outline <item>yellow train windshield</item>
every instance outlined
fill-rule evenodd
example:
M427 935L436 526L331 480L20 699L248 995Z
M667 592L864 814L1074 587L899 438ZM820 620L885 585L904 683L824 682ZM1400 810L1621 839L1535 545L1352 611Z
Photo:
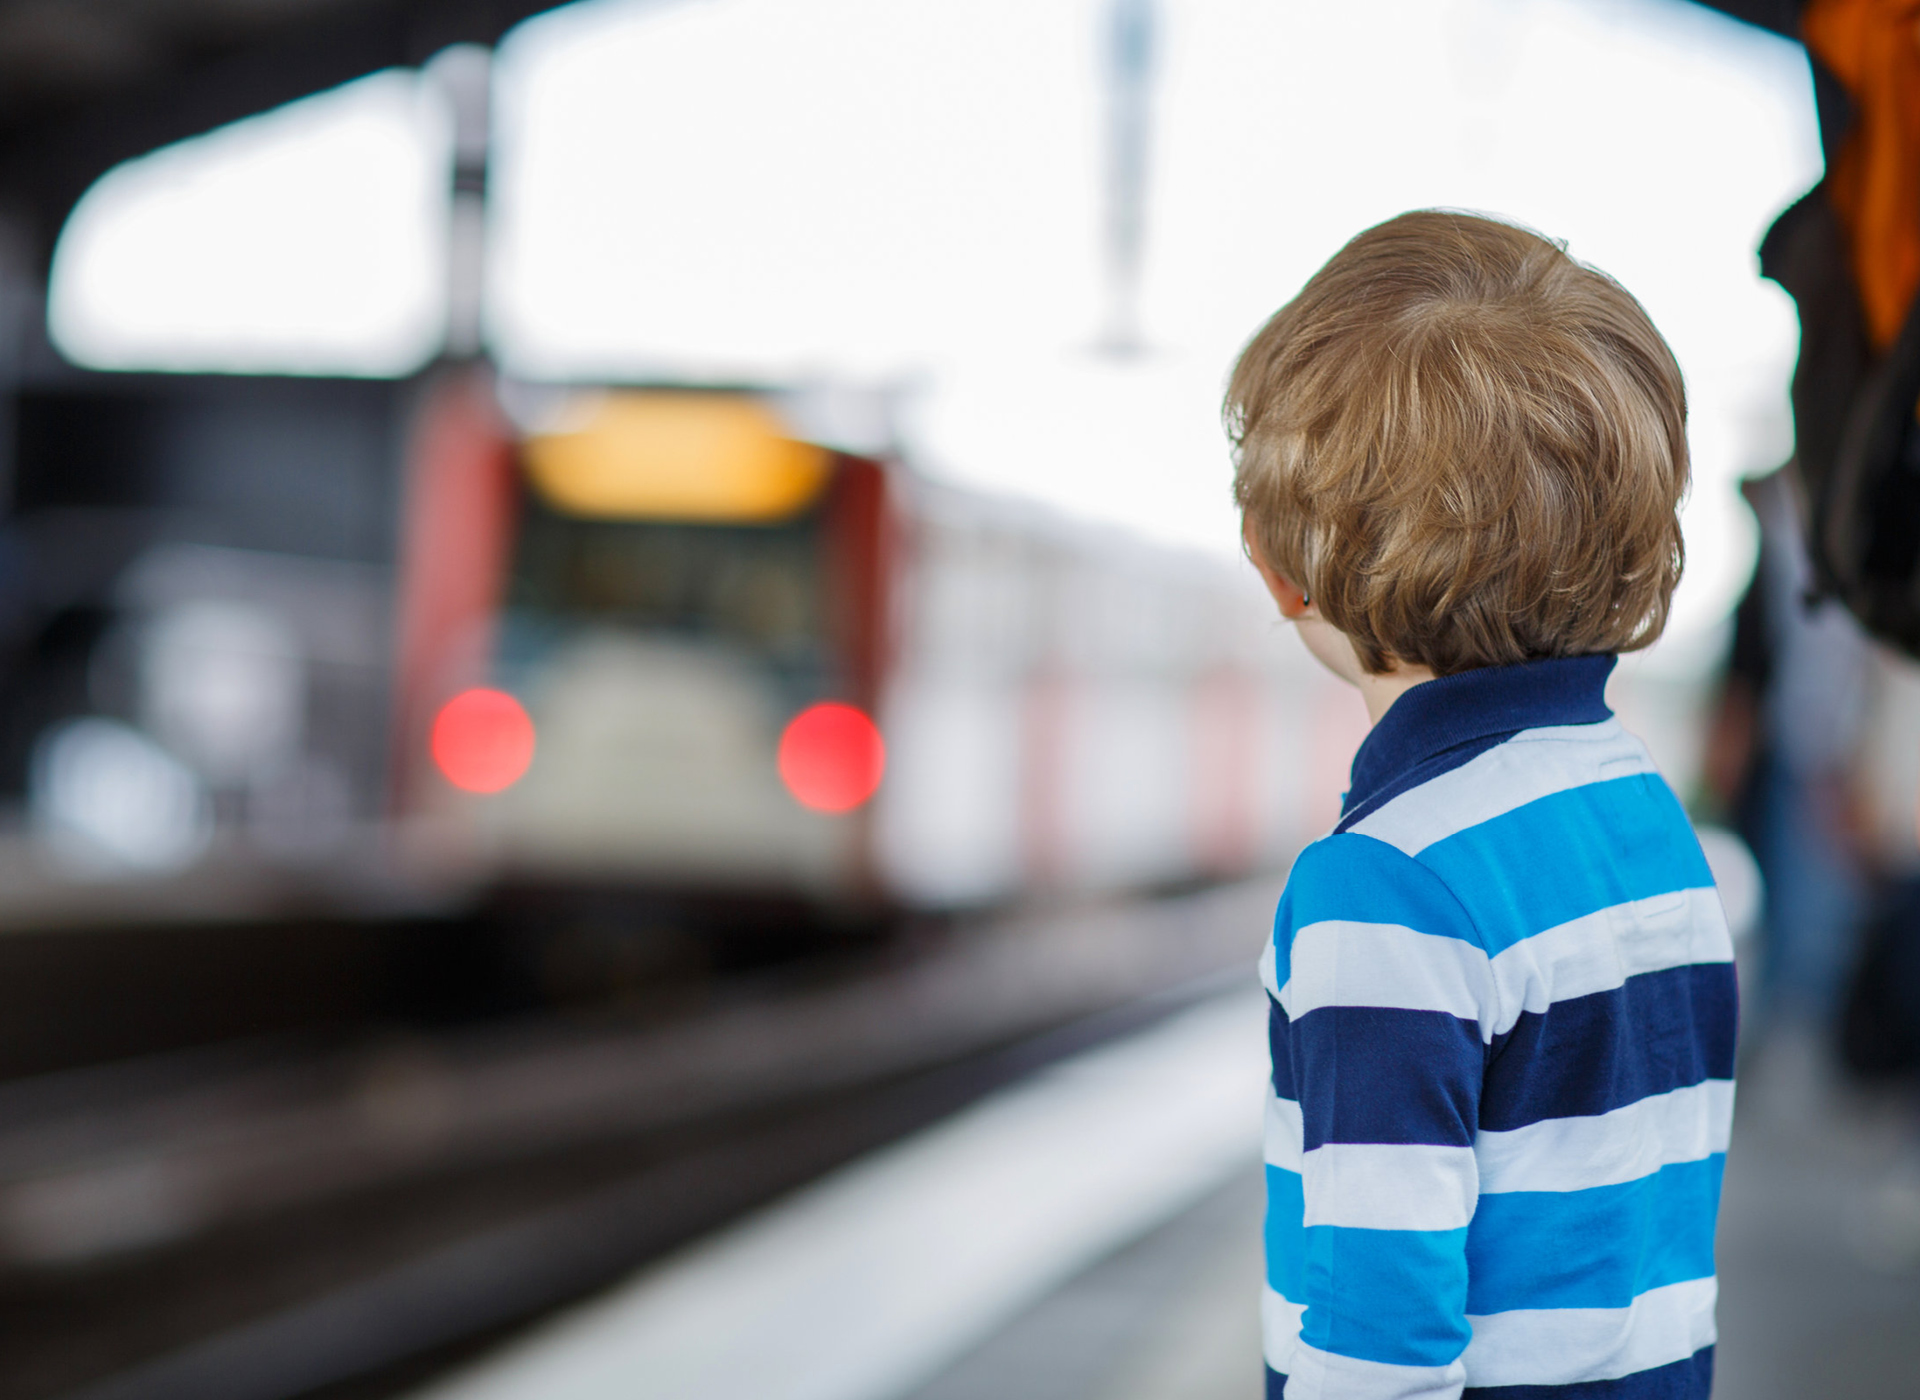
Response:
M560 513L585 519L730 524L772 524L791 519L815 502L831 474L832 455L818 447L792 439L773 410L752 398L728 394L649 391L611 391L582 396L559 429L530 436L523 452L530 484L546 506Z

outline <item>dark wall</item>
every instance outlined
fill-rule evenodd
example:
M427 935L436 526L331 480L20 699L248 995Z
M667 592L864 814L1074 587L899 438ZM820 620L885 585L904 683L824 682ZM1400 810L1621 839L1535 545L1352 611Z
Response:
M406 387L374 381L101 375L23 392L17 402L12 514L17 518L53 510L151 511L169 538L365 562L388 562L393 548Z
M13 402L11 507L0 518L0 800L24 793L33 746L49 726L73 715L124 710L110 665L123 603L115 587L130 565L155 544L205 544L302 559L382 566L393 562L406 427L415 386L381 381L69 373L23 388ZM357 666L314 668L309 731L355 777L357 808L377 801L384 754L385 620L355 613L367 654Z

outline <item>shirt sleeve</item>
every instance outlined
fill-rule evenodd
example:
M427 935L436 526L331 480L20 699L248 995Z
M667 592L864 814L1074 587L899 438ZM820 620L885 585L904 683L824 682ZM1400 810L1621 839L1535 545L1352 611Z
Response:
M1495 993L1488 957L1465 909L1436 875L1389 844L1345 833L1319 841L1302 853L1283 896L1263 972L1269 994L1273 1074L1267 1129L1268 1287L1264 1316L1269 1367L1287 1377L1288 1400L1391 1400L1457 1397L1465 1380L1461 1357L1468 1343L1466 1235L1479 1196L1474 1141Z

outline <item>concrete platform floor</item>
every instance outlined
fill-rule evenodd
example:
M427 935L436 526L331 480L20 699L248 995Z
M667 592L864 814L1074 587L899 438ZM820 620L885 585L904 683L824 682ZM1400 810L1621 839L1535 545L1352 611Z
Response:
M1255 1163L1209 1197L1081 1274L906 1400L1259 1400L1264 1388L1257 1309L1261 1269L1260 1219L1264 1198L1262 1172Z
M1920 1100L1905 1091L1864 1092L1842 1083L1819 1042L1808 1033L1781 1029L1755 1048L1742 1072L1722 1208L1717 1400L1912 1400L1920 1395Z

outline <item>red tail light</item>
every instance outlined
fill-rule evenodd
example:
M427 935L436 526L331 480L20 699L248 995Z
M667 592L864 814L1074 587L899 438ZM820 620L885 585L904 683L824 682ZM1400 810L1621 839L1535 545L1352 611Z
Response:
M792 719L781 736L778 753L779 774L796 801L809 809L826 812L844 812L859 806L874 794L882 778L885 761L884 743L872 719L853 706L832 702L813 705Z
M496 689L474 688L457 695L443 706L433 722L430 738L430 751L443 776L454 786L469 792L494 793L509 787L525 773L531 763L535 742L534 726L523 707L514 697Z

